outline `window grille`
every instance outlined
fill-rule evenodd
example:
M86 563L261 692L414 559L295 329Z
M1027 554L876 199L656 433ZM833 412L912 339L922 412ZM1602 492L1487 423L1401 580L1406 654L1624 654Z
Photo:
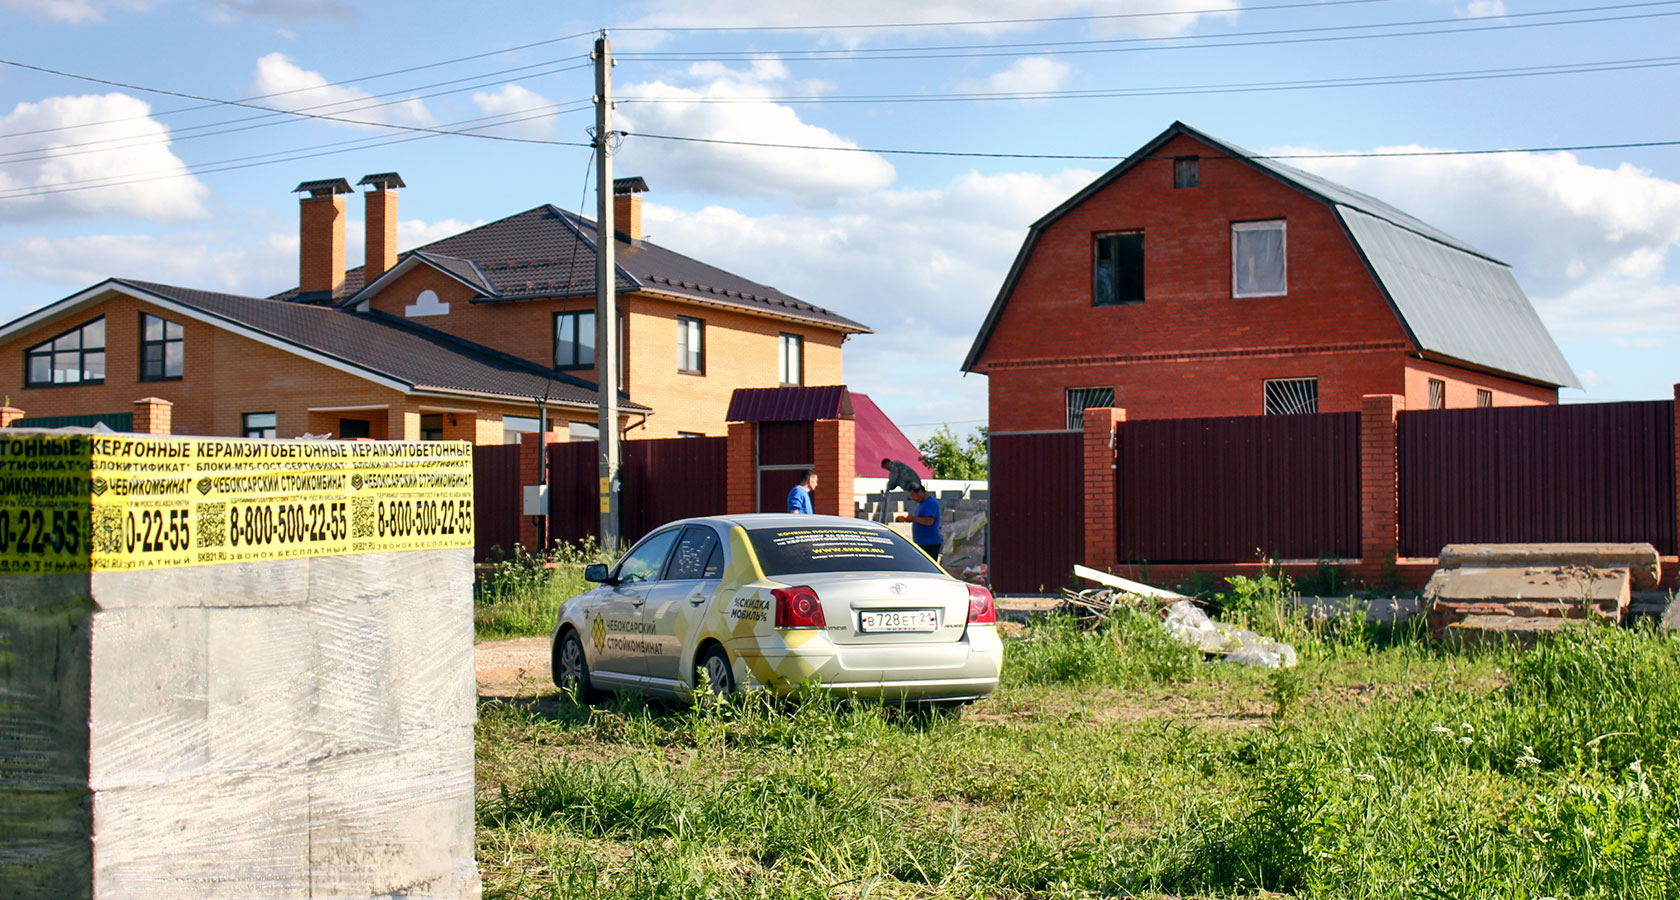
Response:
M1437 379L1429 379L1428 383L1429 397L1429 409L1445 409L1445 382Z
M1318 412L1318 382L1316 378L1266 379L1263 388L1264 413L1269 415L1278 414L1305 414Z
M1110 407L1114 405L1114 389L1110 387L1089 387L1085 388L1070 388L1066 390L1067 404L1067 429L1080 431L1083 427L1083 414L1086 409Z
M1477 394L1477 404L1478 408L1491 408L1493 405L1493 395L1491 390L1482 389L1478 389Z

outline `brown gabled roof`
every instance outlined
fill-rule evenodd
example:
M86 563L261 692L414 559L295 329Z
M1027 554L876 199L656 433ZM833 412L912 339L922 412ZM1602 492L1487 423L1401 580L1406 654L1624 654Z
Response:
M543 205L403 253L401 259L416 255L466 281L459 270L439 264L442 257L469 264L486 282L475 302L501 302L595 294L597 231L594 221L550 205ZM851 333L868 333L872 330L852 319L646 241L632 242L620 238L616 245L616 289L622 293L648 291L814 323ZM352 305L364 287L362 267L347 271L344 285L330 297L301 294L295 289L277 294L271 299L310 304Z
M544 398L553 405L594 406L597 402L596 384L572 375L551 371L530 362L387 314L353 312L200 290L130 279L110 279L108 283L122 285L258 332L309 353L322 355L416 390L506 397L528 402ZM627 401L621 393L621 406L628 411L645 412L649 408Z

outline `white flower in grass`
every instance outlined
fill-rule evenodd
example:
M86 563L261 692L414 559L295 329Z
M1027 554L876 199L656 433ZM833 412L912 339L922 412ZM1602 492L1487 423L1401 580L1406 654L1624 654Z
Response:
M1429 729L1431 733L1433 733L1449 735L1454 734L1453 730L1442 726L1435 726Z
M1367 773L1358 773L1353 777L1358 781L1369 783L1374 783L1378 780L1375 776Z
M1458 742L1465 747L1469 747L1474 743L1474 739L1468 736L1460 737Z

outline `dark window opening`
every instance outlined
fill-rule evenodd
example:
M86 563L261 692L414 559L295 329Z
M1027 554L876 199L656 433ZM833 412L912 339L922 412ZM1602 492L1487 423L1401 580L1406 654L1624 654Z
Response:
M102 316L25 350L25 387L31 387L103 383L105 376L105 320Z
M273 412L244 413L242 417L243 431L245 438L263 438L272 439L277 437L277 414Z
M1318 383L1316 378L1270 379L1264 382L1263 391L1264 413L1268 415L1281 414L1305 414L1318 412Z
M1192 156L1174 158L1174 185L1175 189L1199 187L1199 157Z
M1143 232L1106 233L1096 237L1096 253L1093 295L1093 305L1116 305L1144 302L1144 265Z
M141 313L141 381L174 380L182 377L184 370L184 329L182 325L145 313Z
M420 431L420 439L424 441L440 441L444 439L443 432L443 414L439 413L421 414Z
M1083 413L1086 409L1112 407L1114 403L1114 389L1110 387L1089 387L1087 388L1070 388L1066 390L1067 427L1070 431L1083 429Z
M371 438L371 424L368 420L360 419L340 418L339 423L339 430L338 437L342 439Z

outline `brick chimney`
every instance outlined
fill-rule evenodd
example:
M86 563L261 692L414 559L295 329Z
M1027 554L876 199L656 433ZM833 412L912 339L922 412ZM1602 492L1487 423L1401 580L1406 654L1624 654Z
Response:
M338 178L301 183L293 192L308 192L308 196L300 197L300 261L299 290L306 300L311 294L329 298L343 284L345 273L344 253L346 204L340 195L353 193L346 179Z
M635 245L639 245L643 237L641 221L642 199L638 194L649 190L647 183L639 176L614 179L614 217L615 235Z
M363 284L367 285L395 266L397 259L397 189L407 187L397 172L388 172L366 175L358 182L358 186L369 186L364 195L366 239Z

